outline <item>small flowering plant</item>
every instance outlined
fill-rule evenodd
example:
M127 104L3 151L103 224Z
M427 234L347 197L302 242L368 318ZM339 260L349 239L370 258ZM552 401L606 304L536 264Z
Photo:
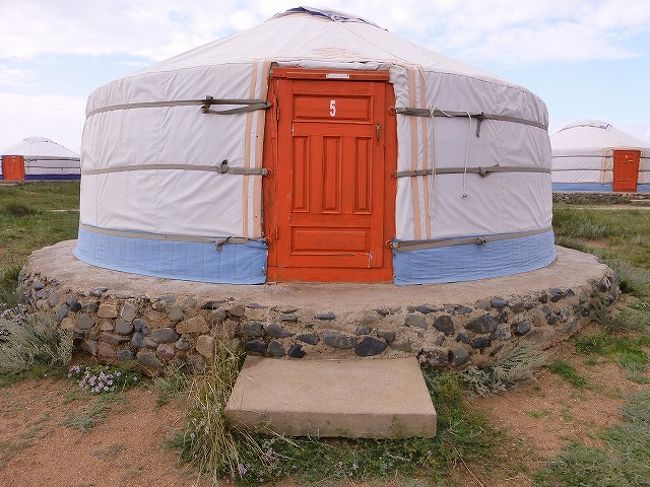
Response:
M124 390L139 384L141 380L141 375L137 372L104 365L93 365L89 366L81 365L73 365L68 372L68 377L78 382L80 388L96 394L107 393Z

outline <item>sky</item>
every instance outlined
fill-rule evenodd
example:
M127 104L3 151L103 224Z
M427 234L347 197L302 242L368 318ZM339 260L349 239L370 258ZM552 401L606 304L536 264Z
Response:
M650 142L650 0L354 0L309 0L308 5L352 12L417 43L530 89L544 100L549 108L551 134L569 122L581 119L599 119ZM83 125L86 98L95 88L157 62L226 35L253 26L299 3L294 1L246 0L0 0L0 149L31 135L46 136L78 152Z

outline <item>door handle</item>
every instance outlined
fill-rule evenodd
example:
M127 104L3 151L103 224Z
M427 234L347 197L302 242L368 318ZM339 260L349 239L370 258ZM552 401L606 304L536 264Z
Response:
M380 140L381 132L381 123L377 122L375 126L376 132L376 140L378 141Z

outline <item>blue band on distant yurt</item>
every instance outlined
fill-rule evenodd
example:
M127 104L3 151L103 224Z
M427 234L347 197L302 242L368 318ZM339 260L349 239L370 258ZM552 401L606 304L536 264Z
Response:
M612 184L610 183L605 184L597 183L552 183L552 190L555 192L612 192ZM650 184L637 184L637 193L650 192Z
M225 243L218 248L214 242L198 242L144 238L109 235L79 228L77 247L73 253L78 259L89 264L113 270L165 278L216 283L247 284L261 284L266 281L267 247L265 243L260 241L250 241L243 243Z
M555 258L554 235L552 230L544 233L509 239L489 241L482 245L473 243L430 248L408 251L393 251L394 282L399 285L444 283L466 281L497 277L525 272L541 268L551 264Z
M51 181L80 180L80 174L25 174L25 180L30 181Z

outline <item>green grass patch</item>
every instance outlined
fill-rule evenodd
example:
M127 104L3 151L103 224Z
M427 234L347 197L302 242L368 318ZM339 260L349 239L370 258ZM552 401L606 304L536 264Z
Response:
M579 374L575 367L565 360L557 359L547 365L549 371L557 375L575 387L581 389L585 389L589 387L589 385L585 377Z
M261 431L249 432L236 429L226 421L223 411L241 364L241 356L221 346L217 350L215 360L206 376L195 378L189 390L188 399L189 406L187 426L170 443L178 449L182 459L213 479L232 477L242 484L256 484L291 477L303 482L358 480L403 478L411 476L426 476L433 480L443 478L464 461L471 462L497 462L496 446L499 434L491 429L483 416L470 409L465 399L463 381L457 373L426 371L425 379L438 413L438 433L435 439L418 438L373 440L361 439L286 438Z
M650 390L633 396L623 409L623 422L605 431L600 436L605 445L601 448L588 446L581 444L574 444L565 449L561 454L535 475L535 484L540 487L553 487L560 486L573 487L596 486L615 487L619 486L640 487L649 485L650 445Z
M626 377L633 382L644 384L650 380L647 375L648 365L650 361L650 335L613 335L604 331L580 337L575 340L576 349L580 352L586 354L598 355L613 360L626 371Z
M27 370L19 372L12 372L0 373L0 389L11 386L20 382L28 380L34 380L48 378L62 379L66 377L66 371L65 367L42 364L35 364Z
M21 267L31 252L44 246L53 244L62 240L76 238L79 218L79 182L58 182L56 183L33 183L9 187L0 187L0 276L9 268L16 266Z

